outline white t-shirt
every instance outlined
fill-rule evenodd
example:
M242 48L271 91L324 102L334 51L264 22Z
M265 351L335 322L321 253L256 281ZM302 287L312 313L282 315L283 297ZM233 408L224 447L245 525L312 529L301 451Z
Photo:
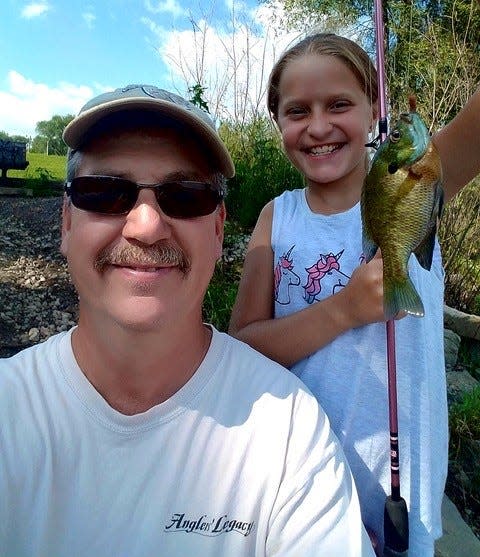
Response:
M425 538L438 538L441 534L441 505L448 463L448 422L443 343L443 273L440 250L436 242L431 272L424 270L413 255L409 262L409 273L425 307L425 318L408 316L395 323L401 491L408 504L410 532L410 557L425 557L422 549L416 550L416 541L423 545ZM383 536L383 514L386 494L390 494L390 459L386 346L386 328L384 323L377 323L347 331L332 342L292 367L292 371L303 380L319 401L343 447L356 481L364 522L381 540ZM359 204L342 213L327 215L313 213L306 202L305 189L285 192L275 200L272 230L272 247L274 253L275 299L275 317L286 316L334 294L346 285L353 272L362 262L362 230Z
M357 495L343 453L323 411L297 378L242 343L214 330L210 349L194 376L170 399L138 415L126 416L111 408L83 375L71 349L71 331L55 336L0 363L0 555L11 557L148 557L349 556L374 555L361 522Z

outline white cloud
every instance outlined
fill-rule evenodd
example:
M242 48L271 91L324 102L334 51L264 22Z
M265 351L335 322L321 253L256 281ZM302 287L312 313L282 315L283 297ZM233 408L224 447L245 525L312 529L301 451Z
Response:
M23 9L21 13L22 17L29 19L40 16L50 10L50 5L46 2L35 2L26 5Z
M175 0L157 0L155 3L151 0L145 0L145 6L148 12L156 14L161 13L166 13L171 15L176 18L183 16L188 15L188 12Z
M77 86L69 83L61 82L56 87L50 87L45 84L35 82L12 70L7 74L7 90L0 91L0 129L12 135L35 136L35 127L37 122L50 119L54 115L76 114L85 103L93 96L103 91L102 86L98 86L99 90L94 91L88 86Z
M147 26L153 37L153 41L161 58L170 71L170 78L174 88L182 94L187 94L187 88L198 83L207 88L204 95L211 112L217 118L233 118L237 121L257 111L265 111L265 96L267 79L274 62L287 45L295 38L296 34L278 34L271 9L263 7L251 10L239 2L234 2L234 10L221 26L212 24L205 19L195 20L195 26L182 30L168 30L160 25L152 18L143 18L142 22ZM232 7L231 0L226 0Z

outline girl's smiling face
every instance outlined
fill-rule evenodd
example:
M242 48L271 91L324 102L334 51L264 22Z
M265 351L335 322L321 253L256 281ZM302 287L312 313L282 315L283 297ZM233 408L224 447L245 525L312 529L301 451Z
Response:
M338 58L326 55L307 54L290 61L283 70L279 83L278 125L281 131L284 148L288 157L297 169L304 174L309 186L334 186L348 189L357 188L360 192L366 169L366 153L365 144L368 140L368 134L376 121L376 109L372 106L352 71Z

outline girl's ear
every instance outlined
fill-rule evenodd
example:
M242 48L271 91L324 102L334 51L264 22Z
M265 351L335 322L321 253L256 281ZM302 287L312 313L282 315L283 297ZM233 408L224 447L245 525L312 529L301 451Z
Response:
M371 129L373 130L376 126L378 119L379 114L379 110L378 101L376 101L376 102L372 104L372 118Z

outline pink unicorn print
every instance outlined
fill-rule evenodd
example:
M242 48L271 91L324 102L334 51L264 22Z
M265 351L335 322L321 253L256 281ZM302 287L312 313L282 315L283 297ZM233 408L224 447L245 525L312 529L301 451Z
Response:
M345 278L349 279L349 276L340 271L340 267L339 260L342 255L344 250L335 255L333 253L325 254L321 254L319 259L315 264L308 268L306 268L307 274L308 272L307 282L303 288L305 289L304 298L309 304L313 303L322 290L321 280L327 275L331 275L334 270ZM337 283L332 287L332 295L337 288L341 288L345 286L342 282L342 278L339 278Z
M290 286L298 286L300 283L300 278L293 270L293 258L290 260L290 254L295 246L292 246L288 252L280 257L279 258L274 270L274 279L275 301L282 305L286 305L290 303L290 294L289 290Z

